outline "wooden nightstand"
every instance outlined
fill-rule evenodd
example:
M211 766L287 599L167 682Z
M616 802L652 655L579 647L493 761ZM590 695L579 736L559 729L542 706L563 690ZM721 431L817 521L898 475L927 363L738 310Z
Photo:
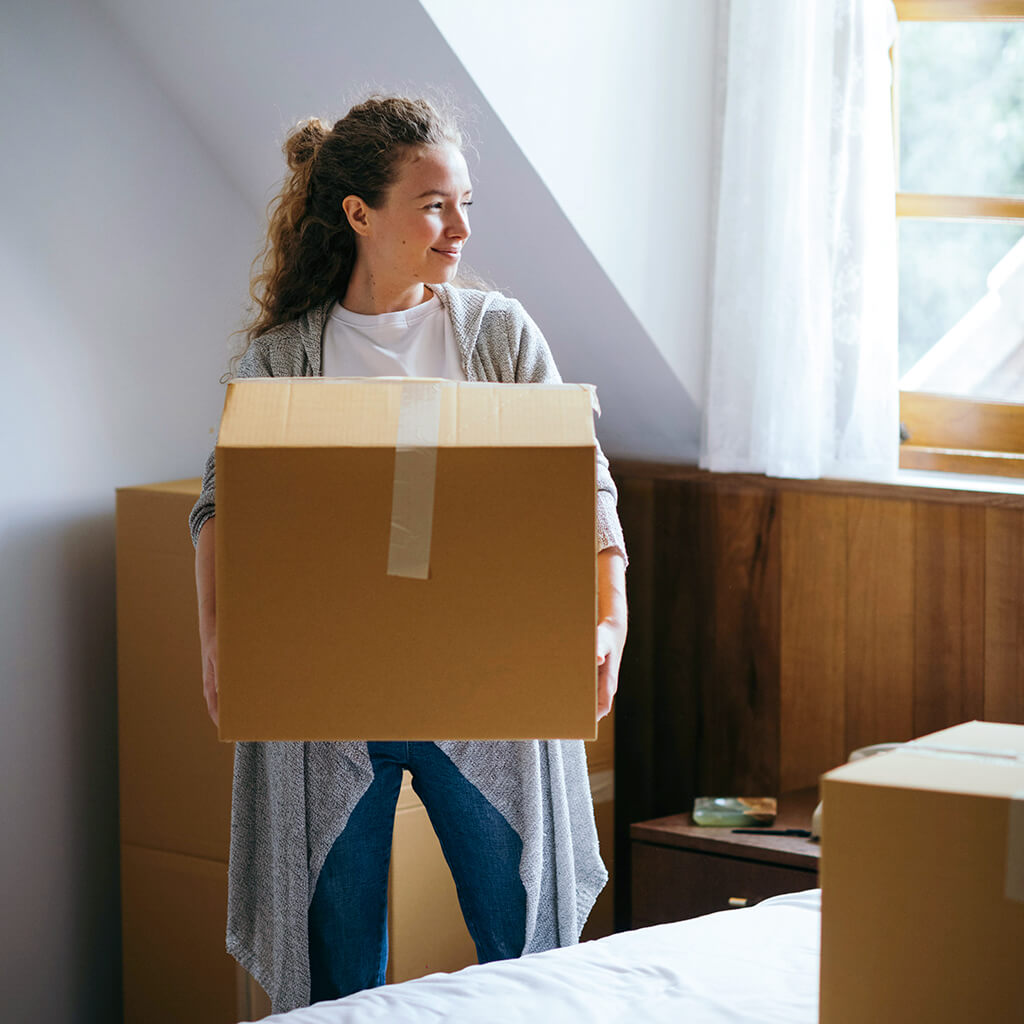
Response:
M638 927L687 919L735 906L752 905L773 895L816 888L820 843L800 837L734 834L730 829L695 826L688 812L631 825L632 875L632 927ZM774 828L808 828L817 799L816 787L782 795Z

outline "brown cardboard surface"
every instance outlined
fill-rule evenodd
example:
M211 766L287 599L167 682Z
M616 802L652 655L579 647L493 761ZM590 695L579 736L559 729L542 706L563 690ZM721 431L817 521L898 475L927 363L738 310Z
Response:
M225 949L225 928L227 897L227 864L121 843L122 913L124 960L124 1019L127 1024L220 1024L238 1019L235 963Z
M195 584L194 553L187 527L187 516L200 491L198 479L120 489L117 493L117 591L120 814L122 841L207 858L228 860L233 746L219 743L203 698Z
M272 1014L272 1004L269 997L251 975L236 962L235 966L236 982L236 1002L235 1017L240 1021L248 1022L261 1020Z
M389 956L387 968L387 983L404 981L438 971L456 971L477 962L475 946L465 925L453 879L425 808L411 787L411 775L406 771L397 804L389 873L388 900Z
M585 385L503 385L478 382L466 383L418 378L260 378L234 381L228 386L218 440L218 447L311 447L394 448L404 392L408 384L437 383L440 395L438 447L594 447L591 390Z
M477 962L476 950L463 919L454 882L425 809L411 786L411 776L406 772L397 803L389 879L388 922L390 941L387 983L403 981L437 971L455 971ZM590 774L601 856L610 874L609 882L598 897L581 935L581 942L608 935L614 931L613 907L614 873L613 840L614 807L612 770Z
M983 751L1024 753L1024 726L968 722L915 741L914 747L960 747L974 752L973 757L898 751L845 765L823 777L824 828L821 860L822 904L821 1021L825 1024L870 1020L947 1022L1024 1020L1024 988L1020 984L1024 946L1024 903L1006 896L1007 858L1014 856L1009 828L1012 795L1024 796L1024 760L995 756L986 758Z
M394 448L405 380L300 378L233 382L229 387L218 447L217 582L221 738L254 740L594 738L596 706L595 636L596 594L594 434L589 391L577 386L466 385L444 382L441 393L428 579L412 579L387 575L396 457Z
M234 996L235 1009L215 1019L252 1019L269 1013L269 1000L237 965L231 978L222 971L224 929L233 747L217 742L202 697L194 576L194 552L187 533L186 517L200 490L197 479L119 489L117 502L119 695L122 874L124 900L126 1020L204 1019L210 1004L216 1013ZM434 969L451 969L476 960L448 870L422 806L408 787L403 787L396 821L392 882L392 966L399 978ZM595 791L595 812L605 861L611 871L611 768L614 763L614 716L602 720L599 739L587 745L590 768L603 779L601 792ZM586 938L611 932L611 885L606 887L587 924Z
M608 769L614 769L615 759L615 748L614 743L616 706L614 702L611 711L598 724L597 737L587 742L585 749L588 767L591 774Z

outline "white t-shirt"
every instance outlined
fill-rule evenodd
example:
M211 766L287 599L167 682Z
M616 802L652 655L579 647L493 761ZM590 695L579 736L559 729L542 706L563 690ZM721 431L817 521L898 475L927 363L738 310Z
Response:
M322 374L326 377L408 376L466 380L460 353L449 318L435 294L429 300L407 310L371 315L354 313L336 302L331 308L323 335Z

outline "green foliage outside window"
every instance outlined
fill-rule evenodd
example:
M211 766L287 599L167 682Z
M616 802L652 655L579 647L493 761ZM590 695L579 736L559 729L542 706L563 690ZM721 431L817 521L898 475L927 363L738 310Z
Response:
M904 192L983 196L1024 196L1024 25L1017 23L954 23L902 22L899 40L899 190ZM906 372L986 294L988 273L1024 237L1024 223L989 221L947 221L904 218L900 228L900 373Z

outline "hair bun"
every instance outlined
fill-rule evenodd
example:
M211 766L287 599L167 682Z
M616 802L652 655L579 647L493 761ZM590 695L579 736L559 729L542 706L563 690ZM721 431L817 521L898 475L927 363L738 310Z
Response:
M284 147L289 167L294 170L312 161L316 156L330 128L318 118L314 117L299 122L287 138Z

